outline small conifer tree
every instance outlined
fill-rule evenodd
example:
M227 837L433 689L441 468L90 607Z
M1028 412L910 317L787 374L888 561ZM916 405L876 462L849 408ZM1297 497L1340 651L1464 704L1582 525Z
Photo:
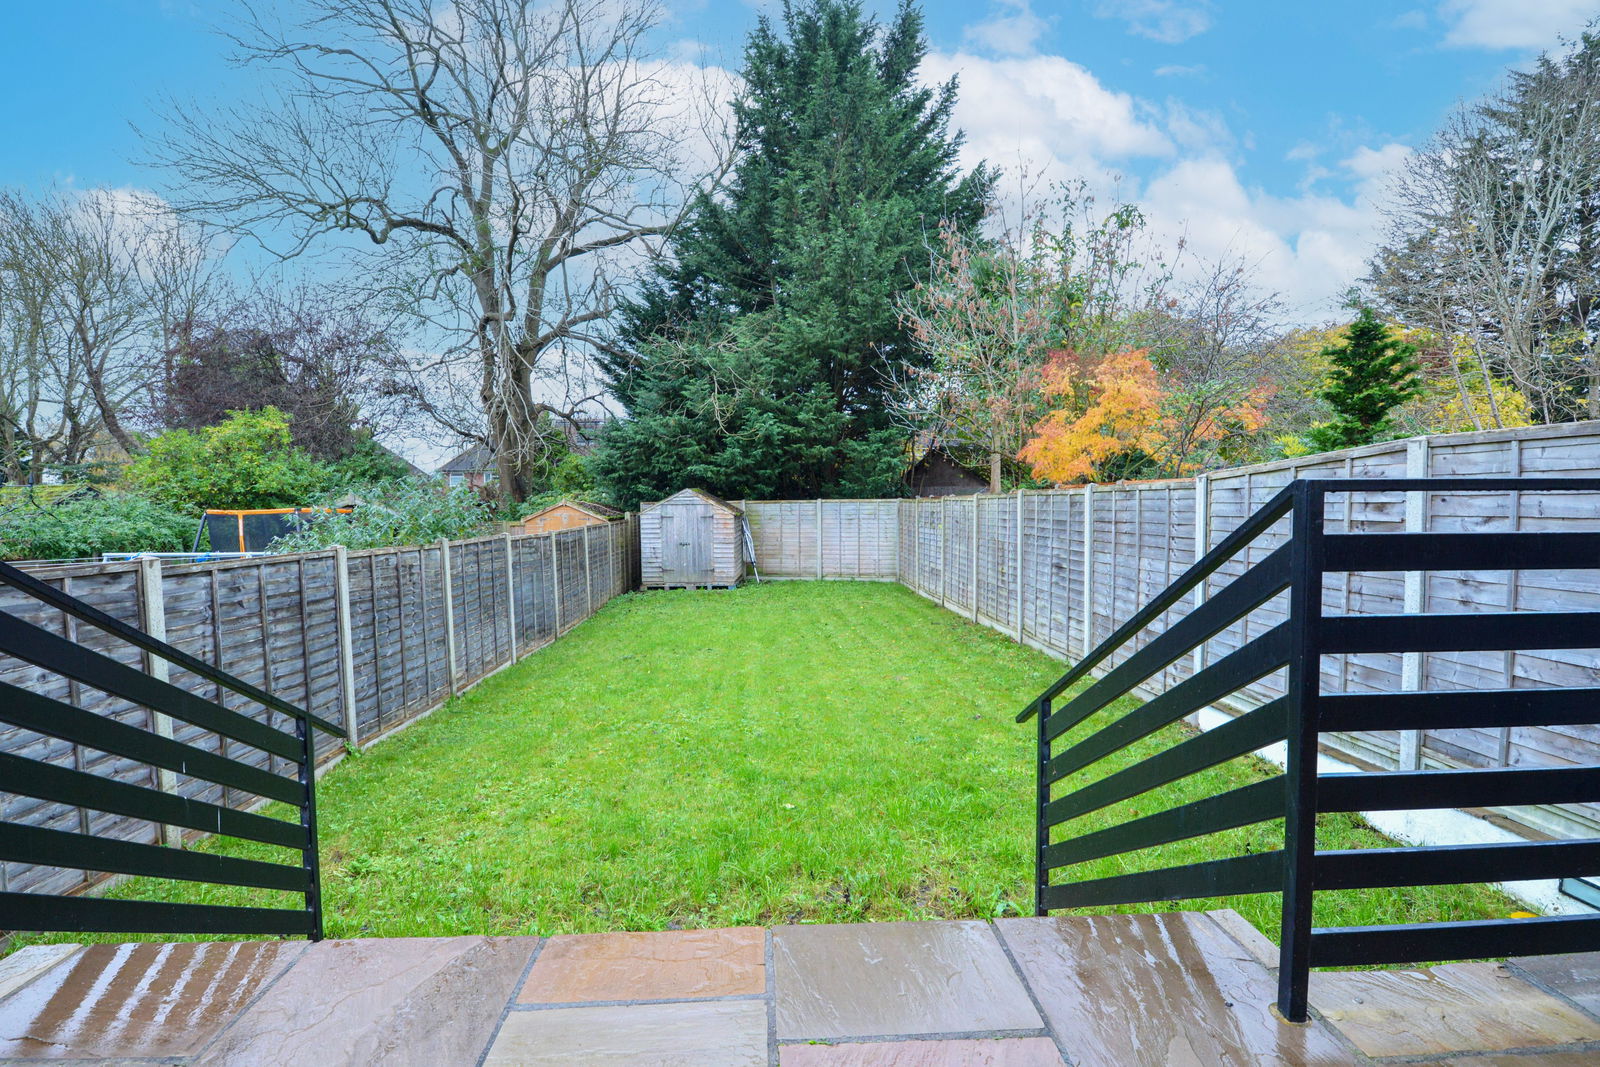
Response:
M1335 418L1312 429L1310 440L1320 451L1353 447L1384 439L1392 434L1391 415L1395 408L1422 394L1422 382L1415 346L1396 337L1370 308L1362 306L1343 344L1325 348L1322 353L1332 364L1331 376L1317 394L1331 406Z

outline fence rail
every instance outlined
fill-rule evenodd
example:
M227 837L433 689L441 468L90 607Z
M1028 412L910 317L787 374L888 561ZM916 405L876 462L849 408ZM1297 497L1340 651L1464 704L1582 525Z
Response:
M1426 533L1518 532L1550 537L1600 529L1600 494L1430 493L1395 489L1402 478L1600 477L1600 423L1590 422L1402 440L1173 481L901 501L745 501L754 538L757 568L764 577L894 579L953 611L1070 661L1081 659L1295 478L1384 478L1392 490L1335 499L1325 519L1329 532L1390 538ZM1509 570L1481 557L1444 570L1421 557L1404 568L1338 572L1330 576L1330 604L1344 614L1454 614L1600 609L1600 571ZM1325 749L1372 771L1570 767L1594 763L1600 751L1600 726L1559 720L1536 726L1463 721L1447 727L1424 719L1411 726L1368 717L1322 736ZM1600 655L1592 650L1354 650L1324 658L1325 681L1345 692L1469 692L1595 686L1600 678ZM1152 697L1234 651L1286 617L1287 593L1163 668L1139 692ZM1287 528L1271 530L1165 610L1162 629L1172 624L1286 543ZM1537 833L1570 838L1600 831L1600 805L1563 802L1498 810ZM1282 680L1269 677L1232 695L1223 705L1238 715L1282 697ZM1114 668L1150 638L1143 634L1096 669ZM1409 541L1391 540L1384 544L1400 552Z
M28 590L0 584L0 610L16 619L29 639L78 648L112 670L158 680L187 699L215 705L228 724L167 714L89 679L37 666L10 649L0 650L0 702L20 709L48 701L53 713L26 723L0 718L0 823L17 845L0 864L0 893L39 898L83 890L120 869L110 860L49 850L54 833L80 833L141 848L177 844L217 829L211 819L262 829L246 811L268 798L296 802L289 783L300 753L271 739L294 734L302 707L325 729L315 733L315 761L326 764L349 744L366 745L435 708L448 697L567 632L631 585L636 538L632 521L539 535L506 535L413 547L176 564L154 560L53 567L24 575ZM20 761L39 768L57 790L44 797L10 773ZM104 732L147 738L132 752L105 743ZM7 909L5 926L28 929L21 912ZM157 656L134 636L142 632L168 652ZM68 737L52 725L59 720L83 727ZM129 811L130 789L147 802Z
M0 609L0 654L75 686L85 686L151 712L150 729L100 716L23 686L0 681L0 724L117 758L143 762L159 772L154 786L119 782L35 758L0 752L6 788L45 805L67 805L123 818L217 833L298 851L300 862L293 864L194 853L122 838L115 823L97 833L88 819L69 830L0 819L0 862L35 868L59 868L263 888L300 894L301 908L180 905L155 901L65 899L54 893L0 891L7 927L23 929L302 935L321 939L322 917L315 800L315 729L338 735L337 725L202 661L12 566L0 564L0 583L146 655L142 670ZM248 813L174 794L168 789L176 772L293 806L295 822ZM293 730L286 732L170 683L165 668L177 664L219 688L289 718ZM291 773L284 776L170 737L173 719L286 761Z
M1021 711L1018 722L1037 716L1036 911L1269 892L1283 894L1278 1009L1292 1021L1306 1019L1308 974L1312 967L1385 964L1600 948L1600 915L1326 929L1311 925L1316 892L1600 875L1600 839L1319 851L1315 817L1326 812L1600 802L1600 756L1584 767L1501 770L1424 769L1383 774L1318 775L1318 746L1328 729L1371 720L1417 730L1600 723L1591 687L1470 693L1340 692L1322 665L1328 655L1600 648L1600 609L1510 613L1353 615L1341 610L1332 575L1494 566L1516 572L1600 570L1600 533L1497 532L1374 536L1326 530L1326 500L1392 493L1562 495L1600 492L1600 479L1299 479L1283 489ZM1078 881L1056 881L1053 875L1094 859L1135 856L1148 848L1283 818L1282 848ZM1182 740L1132 766L1096 776L1098 762L1213 703L1269 677L1283 695L1211 732ZM1275 777L1148 815L1148 793L1274 742L1286 743L1286 770ZM1281 594L1287 596L1286 617L1258 625L1246 643L1203 665L1137 708L1101 721L1112 703L1231 627L1245 628ZM1170 626L1161 623L1168 610L1288 524L1288 539ZM1141 802L1128 818L1108 828L1063 838L1073 820L1124 802ZM1053 703L1131 646L1136 648L1057 708Z

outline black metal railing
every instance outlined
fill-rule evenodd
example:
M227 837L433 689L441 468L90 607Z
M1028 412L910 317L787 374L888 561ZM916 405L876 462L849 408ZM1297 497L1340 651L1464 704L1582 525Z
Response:
M223 835L300 851L299 864L244 859L0 820L0 862L288 891L304 895L304 907L288 908L185 904L34 892L0 892L0 930L287 935L323 936L314 791L315 761L314 728L342 737L342 728L172 646L15 567L0 562L0 580L44 605L292 720L293 734L176 686L158 676L91 649L8 612L0 611L0 653L62 678L262 752L265 766L181 741L8 682L0 682L0 723L296 808L298 819L291 821L99 775L14 753L0 753L0 791L173 827ZM273 756L293 766L291 776L270 769Z
M1315 847L1318 813L1600 802L1600 766L1317 774L1320 733L1590 724L1600 722L1600 688L1324 693L1323 655L1600 648L1600 612L1489 612L1461 614L1324 615L1323 575L1340 572L1600 570L1600 533L1325 533L1325 497L1335 494L1600 492L1600 479L1317 479L1292 482L1022 711L1019 723L1037 714L1036 911L1271 892L1282 893L1278 1010L1293 1021L1306 1019L1309 969L1600 949L1600 915L1320 929L1312 926L1312 903L1318 891L1543 879L1600 874L1600 839L1331 851ZM1056 828L1277 742L1287 745L1284 774L1098 831L1058 839ZM1085 862L1284 818L1282 848L1143 872L1079 881L1053 881L1054 873ZM1062 736L1287 590L1287 617L1138 707L1067 745ZM1145 737L1280 671L1284 694L1128 767L1079 785L1073 777ZM1053 704L1287 517L1289 538L1058 708Z

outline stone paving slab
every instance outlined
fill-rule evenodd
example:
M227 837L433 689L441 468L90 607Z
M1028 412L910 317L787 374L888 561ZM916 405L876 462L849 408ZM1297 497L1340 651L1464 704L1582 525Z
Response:
M1536 983L1567 997L1589 1013L1600 1016L1600 951L1562 955L1521 958L1508 961L1512 973L1530 976Z
M534 938L379 939L317 943L278 941L38 947L0 963L0 1063L133 1064L422 1064L570 1065L574 1067L1073 1067L1213 1064L1448 1063L1456 1067L1568 1067L1600 1063L1600 1019L1582 1009L1600 995L1600 953L1438 967L1424 971L1317 972L1311 979L1316 1021L1299 1027L1276 1018L1268 944L1232 911L963 922L896 923ZM573 1003L530 998L559 996L605 998Z
M781 926L772 931L778 1040L991 1033L997 1031L1039 1030L1044 1025L989 925L978 921L933 921L858 924Z
M73 943L27 946L0 960L0 999L44 974L78 951L83 946Z
M305 942L254 941L115 944L90 945L62 966L52 968L0 1002L0 1058L119 1060L178 1058L194 1055L308 949Z
M1415 1056L1460 1052L1490 1052L1600 1040L1600 1023L1511 973L1502 963L1457 963L1421 970L1313 972L1309 995L1311 1006L1365 1054L1376 1057Z
M519 1003L565 1003L687 999L762 994L766 988L764 929L742 928L635 933L610 933L551 937L542 948L518 996Z
M1593 1067L1600 1059L1600 1050L1535 1053L1524 1055L1507 1055L1473 1056L1437 1061L1450 1067Z
M530 937L458 937L324 941L310 946L296 964L255 1003L196 1062L204 1065L357 1064L414 1064L418 1067L474 1063L489 1041L539 941Z
M763 1000L750 1000L513 1010L507 1017L484 1062L484 1067L671 1067L765 1067L769 1063L767 1006Z
M781 1046L779 1056L779 1067L1061 1067L1065 1063L1052 1040L1047 1037L1027 1038L969 1039L789 1045Z
M1276 992L1274 977L1245 949L1199 912L997 920L995 925L1020 966L1068 1058L1079 1067L1162 1064L1208 1066L1226 1064L1347 1064L1352 1055L1320 1024L1295 1025L1282 1021L1272 1010Z

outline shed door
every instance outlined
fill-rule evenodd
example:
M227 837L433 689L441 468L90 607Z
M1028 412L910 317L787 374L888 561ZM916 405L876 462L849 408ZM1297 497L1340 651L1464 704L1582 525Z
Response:
M660 516L663 583L674 585L711 584L715 578L712 562L712 544L714 533L713 517L708 509L663 507Z

